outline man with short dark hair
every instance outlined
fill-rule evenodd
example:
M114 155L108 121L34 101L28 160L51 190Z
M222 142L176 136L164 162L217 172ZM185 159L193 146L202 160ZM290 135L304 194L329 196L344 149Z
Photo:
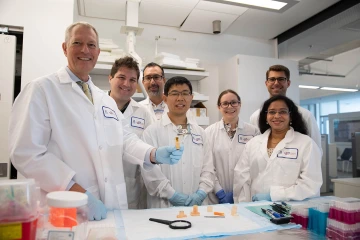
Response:
M290 77L290 70L286 67L282 65L272 65L266 73L266 77L265 84L271 97L275 96L280 95L286 96L286 92L288 87L290 87L291 82ZM300 106L298 106L299 111L304 119L306 123L309 135L316 143L321 150L321 137L319 129L316 120L310 111ZM250 123L258 127L258 121L260 112L260 108L251 115L250 119Z
M145 106L140 104L131 98L135 93L140 75L140 72L138 64L132 57L127 56L116 60L112 67L110 75L108 76L110 85L110 89L109 94L115 101L119 110L122 112L132 132L134 133L140 138L145 128L149 126L153 121L152 115ZM140 164L135 165L129 156L125 156L123 159L128 205L130 209L146 209L146 198L147 192L141 176Z
M163 98L168 107L169 111L163 114L160 120L155 122L144 131L143 136L144 141L155 146L171 145L177 137L184 150L184 154L179 165L169 167L164 165L155 167L149 171L142 169L142 175L149 194L147 204L149 208L161 208L173 206L184 206L201 205L209 192L213 190L215 176L212 156L209 143L207 140L205 132L192 118L187 117L187 113L193 97L192 92L192 87L190 81L183 77L173 77L168 80L165 85Z

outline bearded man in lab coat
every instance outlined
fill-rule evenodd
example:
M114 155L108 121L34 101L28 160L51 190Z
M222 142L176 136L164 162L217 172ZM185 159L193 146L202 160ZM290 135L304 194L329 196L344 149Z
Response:
M134 133L140 138L145 128L147 128L153 121L152 115L146 107L135 101L132 97L135 93L140 75L140 70L137 62L131 57L127 56L116 60L112 67L110 75L108 76L111 90L110 89L109 94L115 101L118 108L123 114L129 125L132 132ZM128 157L124 157L123 161L126 186L128 203L130 209L146 209L146 198L147 192L141 176L141 165L134 165L132 159Z
M62 46L65 55L68 61L68 66L62 68L53 74L39 78L27 84L15 101L11 116L9 129L10 137L9 148L11 161L17 170L26 178L33 178L40 183L43 198L47 192L68 190L86 193L88 197L89 220L100 220L106 217L107 209L122 208L127 208L126 188L124 178L122 157L131 157L135 163L149 169L153 167L152 163L159 163L174 164L181 158L182 150L178 150L174 147L164 147L156 149L140 140L137 136L129 131L123 116L119 111L114 100L92 83L89 73L94 67L100 52L98 36L96 29L88 23L79 22L71 24L67 29L65 35L65 41Z

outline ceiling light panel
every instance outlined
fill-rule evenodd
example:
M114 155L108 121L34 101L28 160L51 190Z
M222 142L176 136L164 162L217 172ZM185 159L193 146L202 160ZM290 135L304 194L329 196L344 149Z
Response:
M319 89L323 90L338 91L352 92L356 92L359 90L357 89L340 88L326 87L322 87Z
M293 6L298 3L298 1L292 0L278 0L274 1L268 0L202 0L204 1L215 2L223 4L226 4L238 6L250 8L262 10L275 12L279 12L281 13L285 11Z
M195 9L197 9L209 11L225 13L230 14L239 15L239 16L243 14L248 8L237 6L230 5L213 2L205 1L201 1L196 5Z
M299 88L310 89L319 89L320 87L319 86L315 86L303 85L299 85Z

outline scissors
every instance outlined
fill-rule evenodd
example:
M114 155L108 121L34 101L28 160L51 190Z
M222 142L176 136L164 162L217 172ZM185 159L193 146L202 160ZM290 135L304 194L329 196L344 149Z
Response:
M151 221L160 223L168 225L171 229L187 229L191 227L191 222L183 220L179 220L171 221L159 219L151 218L149 220Z

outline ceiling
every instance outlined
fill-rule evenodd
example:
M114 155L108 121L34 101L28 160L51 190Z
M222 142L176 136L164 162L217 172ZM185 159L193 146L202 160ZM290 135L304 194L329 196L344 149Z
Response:
M285 0L296 4L282 13L257 9L252 9L241 6L228 5L202 0L141 0L139 10L139 22L143 23L175 27L182 31L186 31L207 34L212 34L212 21L221 19L221 34L234 35L269 40L294 29L301 29L288 39L282 40L278 46L279 58L291 59L299 62L300 71L310 71L312 64L317 64L316 69L320 72L326 73L331 72L328 65L322 69L318 59L328 59L360 47L360 2L356 0ZM80 15L91 17L125 21L126 0L77 0ZM353 1L353 6L313 26L303 28L301 24L319 15L334 5L337 7ZM346 87L355 87L352 79L348 85L346 76L342 81L334 80L333 86ZM301 99L314 97L314 91L301 89L300 94ZM355 61L348 64L350 69L360 65L360 55ZM312 82L306 78L305 85ZM329 81L326 77L323 84L324 85Z
M139 11L139 22L144 23L176 27L183 31L188 31L212 34L212 22L215 20L222 20L222 34L227 34L264 39L271 39L302 22L339 1L340 0L289 0L297 3L285 12L281 13L256 9L251 9L243 7L223 4L201 0L141 0ZM125 20L125 14L126 0L78 0L80 15L117 20Z

